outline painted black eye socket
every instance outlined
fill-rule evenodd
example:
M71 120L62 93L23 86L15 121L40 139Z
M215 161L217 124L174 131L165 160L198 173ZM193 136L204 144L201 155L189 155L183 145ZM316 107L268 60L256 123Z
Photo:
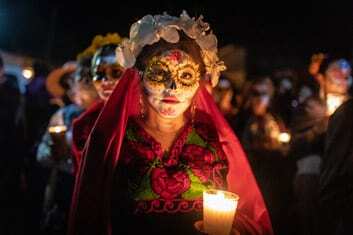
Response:
M163 82L167 80L170 76L169 72L158 66L153 66L146 74L146 78L152 81L161 82Z
M124 72L120 69L114 69L110 70L103 70L97 71L95 72L95 76L93 77L93 81L100 81L110 79L116 80L120 79L123 73Z
M101 81L105 79L105 73L100 71L96 72L96 73L93 78L93 81Z
M111 77L114 79L119 79L122 75L122 71L119 69L113 69L111 72Z
M153 72L153 73L157 78L162 79L163 77L163 79L167 77L168 73L162 69L155 69Z
M187 72L183 72L180 77L182 79L189 80L193 78L191 77L193 77L191 73Z
M199 78L199 76L198 71L195 71L195 69L187 67L184 67L178 71L178 78L177 78L180 83L184 86L189 87L194 85L198 82Z

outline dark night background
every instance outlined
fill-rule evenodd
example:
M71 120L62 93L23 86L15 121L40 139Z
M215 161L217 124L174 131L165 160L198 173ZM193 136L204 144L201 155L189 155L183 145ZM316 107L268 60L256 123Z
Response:
M294 63L299 60L306 63L312 53L322 51L351 59L353 52L353 5L350 0L345 3L337 1L329 1L325 3L300 3L283 1L277 2L261 1L189 0L169 1L133 0L115 1L111 3L100 1L77 1L59 0L49 1L45 0L9 1L0 0L0 48L10 51L40 58L47 59L52 63L60 64L70 59L74 59L76 55L89 45L93 37L97 34L104 34L110 32L117 32L123 36L127 36L130 24L146 14L158 14L166 11L170 14L180 15L182 9L186 9L191 16L202 14L209 23L219 39L219 45L222 46L228 43L234 43L246 47L250 58L277 61L276 63Z

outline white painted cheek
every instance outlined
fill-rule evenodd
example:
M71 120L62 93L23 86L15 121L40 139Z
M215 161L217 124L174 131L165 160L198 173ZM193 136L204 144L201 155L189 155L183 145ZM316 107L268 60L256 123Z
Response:
M182 90L178 91L174 94L180 102L181 103L175 104L170 104L162 102L163 97L164 99L165 88L163 87L158 88L151 86L149 86L148 82L144 82L143 84L145 89L148 94L147 95L147 99L150 105L162 116L166 118L175 118L181 115L190 107L192 99L196 93L198 87L195 87L195 89L187 91L186 90Z
M162 102L161 102L159 111L160 115L171 118L174 118L179 116L183 114L190 106L193 98L197 90L197 88L194 89L196 90L188 91L190 92L184 91L181 93L175 95L180 102L181 103L175 104L166 104Z

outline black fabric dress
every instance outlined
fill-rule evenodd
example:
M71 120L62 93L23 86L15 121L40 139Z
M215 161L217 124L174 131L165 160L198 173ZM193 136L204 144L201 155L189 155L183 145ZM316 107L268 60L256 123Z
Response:
M320 208L319 213L321 234L353 234L353 148L353 100L350 99L339 108L330 119L327 135L323 162L320 179L320 193L319 202Z

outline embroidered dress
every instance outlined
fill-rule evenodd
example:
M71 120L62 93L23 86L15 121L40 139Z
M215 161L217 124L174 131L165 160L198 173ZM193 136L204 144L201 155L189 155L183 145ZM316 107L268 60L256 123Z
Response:
M198 219L202 219L202 194L205 189L209 188L226 189L226 177L228 170L226 158L219 145L216 132L202 123L188 124L184 126L169 152L163 152L160 144L133 120L128 125L123 145L121 158L117 168L118 179L115 187L116 193L111 200L119 199L115 202L117 206L113 211L120 207L121 201L126 202L120 212L133 218L134 224L138 221L144 225L140 227L133 226L138 229L154 228L154 233L162 233L168 230L169 234L175 232L186 234L190 232L195 233L193 224ZM122 222L117 218L112 220L114 234L114 224L119 224L120 230ZM178 222L179 218L186 221L181 227ZM163 217L164 225L157 225ZM207 137L204 133L208 133Z

